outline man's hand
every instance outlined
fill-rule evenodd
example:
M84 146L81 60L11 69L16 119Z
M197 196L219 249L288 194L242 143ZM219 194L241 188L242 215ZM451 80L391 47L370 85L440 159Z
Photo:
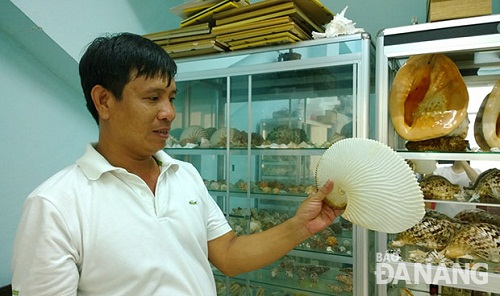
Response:
M343 213L343 210L334 210L324 202L324 198L333 190L333 181L329 180L318 190L310 194L300 205L295 215L295 218L299 219L300 223L306 227L306 228L312 235L324 229L331 224L332 224L335 218Z

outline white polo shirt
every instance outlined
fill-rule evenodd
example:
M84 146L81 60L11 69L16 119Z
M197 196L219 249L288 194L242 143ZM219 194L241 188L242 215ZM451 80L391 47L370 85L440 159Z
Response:
M232 230L222 212L208 193L198 172L191 164L173 159L161 150L154 157L162 163L155 197L143 180L121 168L110 165L92 146L88 144L85 155L74 164L62 170L34 190L26 200L14 245L12 289L19 291L19 295L101 295L105 296L118 295L216 295L215 285L211 267L208 260L207 242Z

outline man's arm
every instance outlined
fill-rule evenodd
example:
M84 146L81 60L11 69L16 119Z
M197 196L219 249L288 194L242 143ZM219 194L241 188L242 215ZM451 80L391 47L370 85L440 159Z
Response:
M18 228L13 250L12 267L13 274L12 283L12 289L22 295L76 295L79 278L78 270L75 262L76 250L71 243L66 225L57 209L48 201L40 197L31 197L26 201Z
M332 191L334 182L328 181L321 189L307 197L300 205L294 217L272 228L262 232L249 235L237 236L232 232L226 234L208 243L209 255L209 260L224 274L232 276L261 268L272 263L285 255L297 245L314 234L324 229L331 224L336 217L342 213L342 211L334 210L322 201L328 193Z

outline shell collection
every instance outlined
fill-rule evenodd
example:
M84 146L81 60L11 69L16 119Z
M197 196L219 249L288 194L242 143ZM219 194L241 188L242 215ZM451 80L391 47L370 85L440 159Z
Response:
M315 185L311 184L300 184L286 183L275 180L271 181L266 181L262 180L257 182L250 182L250 184L243 180L238 180L237 182L228 184L226 180L223 179L219 180L210 180L204 179L204 183L208 190L219 191L226 191L229 185L229 190L233 192L245 192L249 189L253 193L273 194L276 195L280 194L303 195L307 195L315 191L316 189Z
M425 199L432 200L450 200L476 202L491 202L496 203L500 202L500 170L496 168L491 168L481 173L477 178L475 182L472 186L462 188L460 185L454 184L444 177L437 175L427 175L423 177L418 181Z
M422 263L443 264L447 266L452 266L455 261L459 259L464 259L494 263L500 263L500 226L494 225L500 222L500 216L480 209L468 209L460 212L451 218L443 214L432 211L427 212L426 216L415 226L401 233L397 234L394 240L389 243L389 248L401 248L404 246L413 246L422 247L419 249L413 249L408 252L407 260L413 262Z
M353 289L353 270L349 267L341 267L327 266L305 259L287 255L282 258L272 265L267 268L251 273L251 277L258 281L266 278L268 282L275 282L280 284L273 287L268 285L262 286L252 283L248 284L243 281L237 281L233 280L229 281L216 277L216 283L217 295L249 295L262 296L266 295L281 296L297 296L304 295L304 289L309 289L322 292L329 295L333 292L339 294L343 292L352 293ZM287 288L280 289L280 286Z
M213 127L204 128L198 125L193 125L187 127L181 131L180 135L177 139L172 133L167 140L165 148L226 148L228 143L230 148L236 148L247 147L249 139L248 132L234 128L229 128L229 140L227 135L228 130L225 126L217 129ZM261 135L255 132L250 133L251 148L328 148L334 143L342 139L346 139L346 135L336 133L324 143L315 144L311 143L304 129L298 128L293 128L283 125L273 128L264 138L265 132Z
M339 217L330 226L301 243L296 247L299 249L310 250L333 253L341 255L352 256L352 223ZM233 208L228 220L234 231L239 235L250 233L255 233L263 231L275 226L287 220L292 214L282 211L253 208L249 210L241 208Z

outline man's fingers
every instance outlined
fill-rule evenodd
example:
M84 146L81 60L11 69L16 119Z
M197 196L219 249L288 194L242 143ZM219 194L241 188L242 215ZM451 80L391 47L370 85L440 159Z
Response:
M323 198L331 192L333 188L333 181L329 179L324 183L324 185L319 189L318 193L320 193L319 195Z

